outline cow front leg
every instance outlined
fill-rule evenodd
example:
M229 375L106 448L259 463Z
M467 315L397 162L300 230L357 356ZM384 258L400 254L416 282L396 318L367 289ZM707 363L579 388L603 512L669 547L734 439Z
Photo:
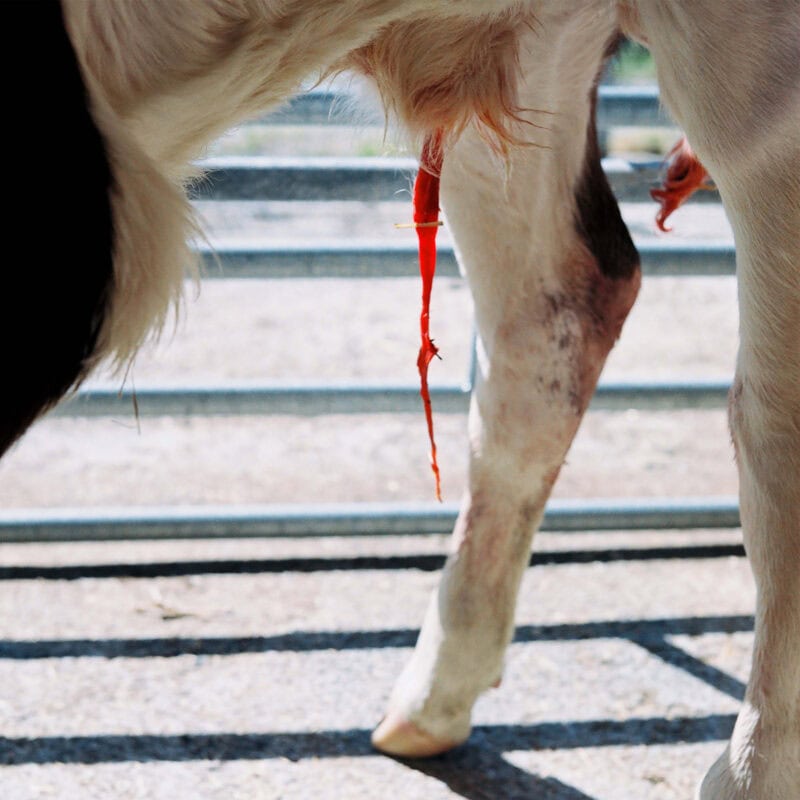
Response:
M395 687L387 715L372 737L380 750L403 756L429 756L448 749L468 738L472 706L481 692L500 682L504 653L512 637L517 591L529 558L532 536L542 517L545 503L589 401L606 357L637 294L640 278L637 255L600 167L593 121L593 81L603 54L601 41L593 64L574 80L579 90L562 94L547 137L547 148L531 147L514 151L507 166L497 161L476 132L468 132L446 157L442 181L443 203L473 295L479 336L478 370L469 417L470 459L468 487L455 528L440 584L432 597L414 654Z
M800 343L800 151L800 6L796 3L759 4L741 0L718 3L678 0L670 3L640 2L635 22L654 53L663 96L717 184L735 234L740 308L740 346L730 404L730 421L740 478L740 505L744 540L757 587L753 662L744 702L727 748L707 774L698 793L702 800L794 800L800 796L800 361L797 350Z
M737 161L735 184L729 183L723 169L716 172L736 234L740 308L740 346L729 406L730 424L740 478L740 509L745 546L756 584L755 636L750 680L729 746L707 774L699 794L703 800L791 800L800 797L800 359L800 246L797 239L800 221L800 138L795 131L780 143L791 150L791 157L759 158L752 171Z

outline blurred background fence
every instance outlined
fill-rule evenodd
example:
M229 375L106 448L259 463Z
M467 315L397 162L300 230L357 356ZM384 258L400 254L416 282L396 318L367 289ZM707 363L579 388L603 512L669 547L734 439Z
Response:
M389 214L403 220L416 162L403 154L375 155L383 149L383 118L377 107L356 104L341 89L308 91L267 117L232 132L204 162L209 174L195 189L195 202L212 229L207 242L198 242L206 284L226 282L244 299L231 300L229 324L233 326L257 283L295 281L307 293L330 293L335 282L385 282L389 279L413 279L417 272L415 241L384 236L306 235L317 213L341 217L331 226L340 232L354 214L375 221ZM404 499L400 490L387 501L358 502L340 487L333 502L316 502L311 476L309 496L301 502L281 503L148 503L138 496L133 504L58 503L55 491L43 505L28 501L19 481L46 481L51 458L45 445L39 462L24 443L0 470L0 541L95 539L341 535L445 532L453 525L456 505ZM148 418L308 418L377 415L416 415L421 434L424 427L417 382L363 378L303 380L200 380L159 380L159 369L145 369L122 389L108 380L95 381L57 409L43 427L64 419L124 419L129 436L134 406L143 426ZM598 112L606 171L618 200L632 207L649 201L649 189L657 184L663 150L677 137L652 85L619 85L613 72L601 88ZM560 497L549 505L544 529L571 530L736 527L739 521L735 498L726 496L659 497ZM664 278L716 277L731 280L735 273L734 249L715 193L700 192L690 213L711 213L713 223L700 222L698 235L676 239L651 235L637 238L645 276ZM604 378L591 407L593 411L632 412L721 411L726 401L728 378L719 374L666 378L657 371L639 378ZM322 327L320 359L348 357L354 347L345 343L339 354L325 355L324 340L335 339L340 322L302 304L293 316L287 307L291 327L271 331L270 349L292 361L314 322ZM474 342L466 330L459 376L454 368L431 388L436 417L465 415L474 371ZM439 281L461 284L452 248L445 235L439 257ZM91 429L83 426L69 457L79 461ZM306 223L283 222L283 209L299 207ZM386 308L385 294L372 301L366 288L358 305ZM259 224L259 204L268 204L273 213L261 234ZM246 336L240 349L257 364L262 343L248 348ZM427 474L426 455L420 438L418 471ZM268 465L278 476L285 465L281 462ZM216 458L213 446L204 452L211 461ZM380 446L371 458L379 458L387 452ZM406 329L413 348L415 328ZM357 208L340 214L348 202ZM350 435L358 438L360 421ZM253 463L256 474L265 465Z

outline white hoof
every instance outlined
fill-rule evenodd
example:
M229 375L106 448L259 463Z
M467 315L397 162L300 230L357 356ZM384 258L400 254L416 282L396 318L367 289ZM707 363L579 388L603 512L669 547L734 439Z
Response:
M372 734L372 743L375 748L385 753L393 756L413 758L425 758L441 754L461 744L465 740L440 739L428 733L399 714L390 712L381 722Z

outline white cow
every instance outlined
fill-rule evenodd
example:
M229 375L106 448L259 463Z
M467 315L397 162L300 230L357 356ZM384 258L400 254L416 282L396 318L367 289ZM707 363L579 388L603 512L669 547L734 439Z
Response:
M76 318L79 346L64 356L38 351L40 372L62 376L17 407L3 400L3 446L13 440L31 419L103 357L126 363L146 336L160 325L180 290L191 216L183 187L204 147L229 127L286 99L310 72L355 68L375 80L388 106L418 144L442 136L442 201L474 299L480 338L478 379L471 406L469 483L440 585L432 599L414 655L400 678L373 742L385 752L420 757L445 751L469 737L471 708L479 694L500 680L505 649L512 636L515 599L534 531L602 368L640 288L639 260L600 167L593 118L598 75L621 33L645 43L655 56L662 97L716 183L735 231L742 336L729 414L740 476L743 532L759 591L752 676L730 743L704 780L698 795L705 800L797 800L800 796L800 125L800 2L796 0L449 0L62 0L63 16L111 170L97 195L110 200L114 256L92 284L92 301L81 304L70 295L50 301L54 312L66 306L65 320ZM30 14L40 30L53 19L51 3L5 3L1 13Z

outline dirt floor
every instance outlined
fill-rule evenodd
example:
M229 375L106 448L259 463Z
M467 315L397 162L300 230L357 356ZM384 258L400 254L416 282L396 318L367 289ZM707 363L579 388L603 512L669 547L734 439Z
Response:
M476 732L468 744L447 757L416 763L394 761L371 752L367 735L381 714L393 681L410 651L445 546L442 537L395 537L379 540L330 539L307 541L6 545L1 552L0 615L0 784L3 798L125 799L232 798L372 800L397 794L409 798L606 800L686 798L729 732L747 672L753 590L745 560L731 553L736 533L540 535L538 565L527 572L521 592L517 639L509 653L502 687L481 699L475 713Z
M241 418L142 418L137 426L132 407L128 416L102 419L48 418L39 423L0 465L0 507L201 503L302 503L308 501L427 501L433 499L427 461L427 436L422 415ZM198 296L191 285L176 333L140 355L128 380L133 386L238 383L265 381L353 383L358 381L415 384L419 285L415 279L311 280L206 280ZM559 497L734 495L736 484L724 410L651 412L590 412L555 490ZM649 278L603 375L606 380L647 378L672 379L731 377L737 340L736 290L734 278L653 278ZM245 242L251 236L285 238L295 231L309 243L365 228L362 204L226 204L207 204L203 210L217 236L232 231ZM432 310L434 335L444 358L431 366L432 383L454 383L467 379L472 326L468 290L460 279L439 279L436 285ZM456 503L465 483L466 420L464 416L436 415L445 498ZM712 206L695 206L703 213L677 212L674 238L731 238L723 214ZM652 205L627 205L624 212L636 239L655 239ZM391 225L408 210L399 202L370 207L370 217L392 237L402 236ZM95 382L120 386L110 378Z

